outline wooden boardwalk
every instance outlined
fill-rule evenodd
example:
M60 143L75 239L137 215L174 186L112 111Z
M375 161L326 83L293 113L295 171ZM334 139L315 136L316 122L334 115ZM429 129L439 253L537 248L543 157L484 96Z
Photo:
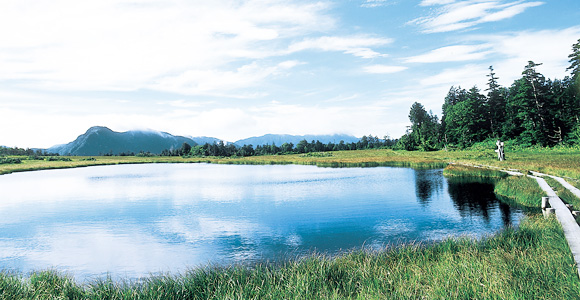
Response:
M527 176L537 179L536 180L542 189L545 191L549 198L550 207L555 209L555 214L563 229L563 231L575 261L579 276L580 276L580 227L571 212L561 199L557 195L554 191L543 178L535 176ZM549 176L557 180L561 183L563 182L572 187L579 193L577 195L580 199L580 191L572 186L560 177ZM562 184L567 188L567 185Z

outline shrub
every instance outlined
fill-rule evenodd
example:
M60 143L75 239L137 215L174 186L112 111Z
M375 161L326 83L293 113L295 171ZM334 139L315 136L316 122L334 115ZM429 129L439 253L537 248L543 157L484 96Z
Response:
M73 161L70 158L66 157L54 156L50 156L52 157L47 157L46 160L49 161Z
M0 164L20 164L22 162L21 159L17 158L4 157L0 157Z

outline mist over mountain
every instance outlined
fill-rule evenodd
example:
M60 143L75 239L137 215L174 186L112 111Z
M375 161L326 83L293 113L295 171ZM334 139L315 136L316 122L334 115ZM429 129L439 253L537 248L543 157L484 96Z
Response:
M234 144L238 146L251 145L255 146L269 144L267 145L275 144L276 146L280 146L285 143L293 143L294 145L298 144L301 140L305 140L309 142L313 141L319 141L322 143L326 144L330 142L337 144L342 140L346 143L357 142L359 141L359 138L349 135L342 134L326 135L297 135L275 134L267 134L262 136L256 137L252 137L236 141Z
M108 154L132 153L147 152L158 154L167 149L176 149L187 143L194 147L197 143L190 138L179 136L174 136L168 133L152 131L138 131L116 132L106 127L96 126L87 130L87 132L79 136L73 141L67 144L61 145L56 145L46 150L49 152L64 155L93 156Z
M207 143L211 144L218 143L223 140L217 138L211 137L201 136L197 136L199 137L190 137L193 141L199 145L203 145Z

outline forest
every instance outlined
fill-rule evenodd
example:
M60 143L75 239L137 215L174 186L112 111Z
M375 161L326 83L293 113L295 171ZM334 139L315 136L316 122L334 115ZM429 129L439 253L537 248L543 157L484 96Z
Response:
M531 61L524 67L521 78L515 80L510 87L500 86L494 69L490 65L486 89L482 92L476 85L468 90L452 86L444 100L441 120L431 112L427 112L421 103L416 102L411 106L409 117L412 124L395 146L400 149L413 150L465 149L477 143L492 140L512 141L522 147L537 146L546 147L558 145L580 145L580 39L572 47L572 52L569 56L570 66L566 69L571 74L563 79L546 79L536 68L542 64Z

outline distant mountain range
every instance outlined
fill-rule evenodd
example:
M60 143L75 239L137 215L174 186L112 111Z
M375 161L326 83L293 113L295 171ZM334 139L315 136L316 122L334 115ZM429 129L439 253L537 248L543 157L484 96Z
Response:
M180 136L174 136L168 133L151 131L139 131L117 132L113 131L106 127L95 126L89 129L83 134L73 141L67 144L54 146L45 151L62 155L96 156L98 155L128 153L128 152L139 153L140 151L158 154L167 149L176 149L187 143L193 146L197 145L193 139Z
M193 141L200 145L203 145L207 143L211 144L215 143L219 143L221 140L217 138L211 137L202 136L200 137L190 137Z
M267 145L275 144L276 146L280 146L285 143L292 143L295 145L299 143L300 141L305 140L309 142L315 141L319 141L326 144L330 142L338 144L342 139L345 143L358 142L360 139L350 135L342 135L338 134L332 135L306 135L266 134L266 135L244 139L234 142L235 145L240 146L247 145L251 145L255 146L269 144Z
M164 149L177 149L181 147L183 143L187 143L192 146L208 143L216 143L222 140L211 137L193 137L175 136L165 132L149 131L138 131L116 132L106 127L96 126L87 130L87 132L79 136L73 141L67 144L59 145L46 149L47 152L63 155L92 156L111 154L148 152L156 154L160 154ZM292 143L295 145L302 140L306 140L309 142L317 140L325 144L329 142L338 143L342 140L346 143L357 142L359 139L353 136L347 135L286 135L268 134L258 137L252 137L234 142L235 146L251 145L255 146L268 144L269 145L274 144L280 146L285 143Z

